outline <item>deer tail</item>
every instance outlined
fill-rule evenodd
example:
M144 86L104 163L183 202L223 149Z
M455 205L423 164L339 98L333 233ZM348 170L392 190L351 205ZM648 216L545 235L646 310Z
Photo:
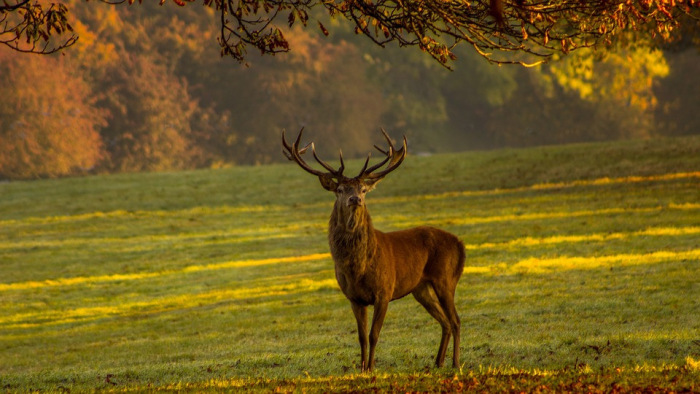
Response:
M459 279L463 273L466 257L465 247L462 241L460 239L458 242L458 259L457 264L455 268L455 279Z

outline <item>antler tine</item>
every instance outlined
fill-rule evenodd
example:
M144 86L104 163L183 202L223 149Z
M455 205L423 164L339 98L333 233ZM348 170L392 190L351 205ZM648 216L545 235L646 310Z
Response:
M316 170L311 167L301 158L301 154L304 154L310 146L314 152L314 156L316 156L313 143L310 143L306 146L300 150L299 147L304 128L302 127L293 145L289 145L286 140L285 134L285 130L283 130L282 135L283 145L286 151L283 150L283 152L288 159L296 162L301 168L310 173L317 176L324 176L329 175L323 172ZM335 171L330 170L332 175L335 175Z
M302 127L298 135L293 147L288 144L285 135L286 131L284 128L282 131L282 139L283 147L287 150L285 151L282 152L291 160L293 160L293 153L295 149L298 151L298 146L300 142L304 129L304 127ZM309 145L307 145L304 149L303 147L301 154L305 152Z
M384 137L389 145L389 150L385 151L376 145L374 145L375 148L385 155L390 156L393 154L394 148L390 138L384 129L385 128L380 128L381 131Z
M299 155L301 155L305 153L308 149L308 148L312 146L313 143L310 142L303 148L298 151Z
M286 130L284 128L282 131L282 141L284 149L282 150L283 154L289 159L287 160L293 161L295 160L292 153L292 147L287 143L285 135ZM302 133L303 131L303 127L301 131Z
M339 166L338 172L337 170L339 176L342 175L343 172L345 168L345 166L343 158L342 150L339 150L340 168Z
M386 151L375 145L374 146L376 149L386 156L383 161L374 165L367 170L367 165L369 161L370 157L369 155L362 170L358 176L359 177L371 177L371 173L376 170L380 168L390 161L394 155L395 151L393 145L390 138L386 132L382 127L381 130L389 146L389 147Z
M392 156L388 155L381 162L374 165L368 169L363 169L360 174L359 177L368 176L374 171L383 166L390 160ZM367 161L368 162L369 160L369 155Z
M376 145L373 146L380 152L385 155L390 156L391 154L391 146L389 150L385 151Z
M323 166L327 170L335 177L341 177L344 170L344 164L341 150L340 154L340 160L341 164L338 170L336 170L320 158L316 153L314 144L312 142L311 146L313 155L317 162Z
M387 157L380 163L363 172L360 176L367 178L376 179L382 178L397 168L404 161L407 151L407 143L406 138L404 135L402 147L397 152L394 148L386 132L382 128L382 131L390 146L387 153ZM377 173L372 172L386 164L388 161L389 163L387 168Z
M311 143L309 143L303 148L298 151L298 154L301 155L305 153L311 145ZM284 150L281 152L286 156L288 160L293 161L294 161L294 159L291 155L291 154Z
M364 164L362 170L361 168L360 175L358 176L362 176L367 168L369 162L371 157L371 152L369 152L366 160ZM376 145L375 146L376 148Z

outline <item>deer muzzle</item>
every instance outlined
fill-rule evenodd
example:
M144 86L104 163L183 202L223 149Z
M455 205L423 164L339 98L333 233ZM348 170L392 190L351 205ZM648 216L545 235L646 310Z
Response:
M348 202L347 203L348 207L358 207L362 205L362 198L358 196L352 196L348 198Z

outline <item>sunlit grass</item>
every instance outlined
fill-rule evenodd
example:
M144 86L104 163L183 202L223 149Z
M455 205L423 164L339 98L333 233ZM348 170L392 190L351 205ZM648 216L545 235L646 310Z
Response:
M672 180L687 179L700 182L700 171L693 172L673 173L648 176L633 176L613 178L606 177L588 180L576 180L568 182L551 182L539 183L523 187L507 188L500 188L488 190L448 192L436 194L424 194L417 196L389 197L378 199L375 202L384 203L391 203L402 202L410 200L426 200L445 199L458 197L481 196L487 196L517 193L531 191L539 191L556 190L586 186L596 186L635 183Z
M119 281L145 280L160 276L185 274L195 272L227 269L325 259L330 259L330 253L319 253L310 255L261 259L253 259L189 266L176 270L170 270L129 274L121 274L49 279L38 281L17 282L9 284L0 284L0 291L32 289L46 287L69 286ZM566 243L567 244L583 242L606 242L614 240L622 240L638 237L654 236L658 237L696 235L700 235L700 227L677 227L649 228L641 231L545 237L525 237L499 243L465 244L466 250L489 249L509 249ZM100 251L100 246L123 251L133 251L129 244L134 242L140 244L150 240L152 244L165 240L170 241L177 240L186 244L177 248L196 247L202 245L187 243L188 240L212 237L208 235L192 235L149 237L145 240L107 239L101 238L91 239L71 239L63 241L48 241L40 242L34 241L0 244L0 248L23 248L85 246L91 242L99 246L93 250ZM676 258L695 258L696 250L676 255L667 251L644 255L647 258L640 258L641 255L602 256L589 258L581 256L581 261L593 259L601 261L606 260L612 261L622 259L633 260L643 264L651 255L662 258L667 255ZM255 237L244 237L226 241L226 243L243 243L255 240L267 240L277 238L291 238L295 236L292 232L275 236ZM515 267L526 266L525 262L519 262ZM465 268L476 272L475 267ZM148 249L145 243L140 249ZM531 259L535 264L539 259ZM545 262L544 267L552 264ZM487 270L487 267L479 267Z
M603 242L614 240L623 240L635 237L654 236L669 236L692 235L700 234L700 227L692 226L687 227L656 227L638 231L630 232L603 233L575 235L565 235L546 237L526 237L498 243L465 244L466 250L501 248L534 247L546 245L565 243L592 242L590 241Z
M446 225L468 225L498 222L529 221L535 221L553 219L572 219L576 218L615 215L623 214L628 215L643 213L656 212L664 210L684 210L693 211L700 210L700 204L684 203L686 204L670 204L667 206L662 206L635 208L611 208L591 210L577 210L557 212L539 212L481 217L464 217L462 218L445 216L438 214L430 215L434 218L423 219L410 217L402 215L391 216L378 221L379 223L386 222L390 222L393 226L402 227L412 227L420 225L431 225L435 226ZM444 216L436 219L434 216Z
M27 328L48 325L57 325L76 322L84 323L91 320L109 317L129 315L138 315L142 313L162 313L168 311L185 309L218 303L223 301L232 302L239 300L253 300L257 298L286 295L294 293L315 291L322 288L337 288L336 280L328 279L318 281L303 279L298 281L280 285L268 285L256 287L247 287L235 289L223 289L196 294L187 294L157 298L149 301L127 302L118 301L115 305L77 308L64 310L48 309L38 312L24 313L0 317L0 322L6 329Z
M109 282L119 282L151 279L159 276L180 275L196 272L238 268L245 267L253 267L274 264L290 263L323 259L329 259L331 254L325 253L302 256L251 260L245 260L203 265L188 266L179 270L173 270L154 272L145 272L134 274L120 274L85 277L50 279L43 281L33 281L8 284L0 284L0 291L13 290L21 290L34 289L46 287L67 286L82 285Z
M54 390L176 390L343 391L355 389L407 391L506 390L519 387L524 391L585 391L582 380L596 387L697 390L700 328L700 171L699 138L644 143L597 145L411 158L367 198L376 227L389 231L428 223L456 233L466 245L467 261L455 300L462 320L462 369L431 367L440 337L439 325L410 297L391 304L380 341L376 374L359 374L354 318L336 283L325 234L333 196L321 189L316 180L291 165L165 174L141 174L0 184L0 386L9 391Z
M574 270L593 269L603 267L609 268L618 267L622 267L631 265L656 264L672 261L690 261L694 263L700 263L700 249L697 249L684 252L671 252L661 251L645 254L623 254L607 256L585 257L561 257L548 259L528 258L508 267L508 271L530 273L545 273L555 271Z

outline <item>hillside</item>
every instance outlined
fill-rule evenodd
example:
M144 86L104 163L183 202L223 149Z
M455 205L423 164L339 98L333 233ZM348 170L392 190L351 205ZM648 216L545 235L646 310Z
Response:
M309 175L289 164L262 166L243 166L224 169L134 174L122 174L35 181L0 182L0 211L3 219L27 218L35 216L68 215L99 211L126 210L176 210L202 206L241 205L277 205L290 206L307 202L332 201ZM513 149L433 155L428 157L410 155L400 170L392 174L370 198L378 196L413 195L437 192L513 188L543 183L587 180L608 177L644 176L700 170L700 135L688 137L566 145L525 149ZM362 161L348 161L348 174L359 170ZM338 153L333 151L318 152L331 163Z
M698 280L700 270L700 137L679 138L410 157L367 197L376 227L389 231L428 223L457 234L467 246L467 265L457 290L457 306L462 322L462 369L432 367L440 335L439 325L410 297L390 304L377 355L377 371L370 375L358 373L359 354L352 311L336 285L325 233L333 198L314 178L291 164L166 173L129 174L0 183L0 386L8 391L59 390L302 390L339 391L351 389L451 391L459 389L564 391L697 390L700 379L698 336L700 330ZM353 160L348 173L362 164Z

